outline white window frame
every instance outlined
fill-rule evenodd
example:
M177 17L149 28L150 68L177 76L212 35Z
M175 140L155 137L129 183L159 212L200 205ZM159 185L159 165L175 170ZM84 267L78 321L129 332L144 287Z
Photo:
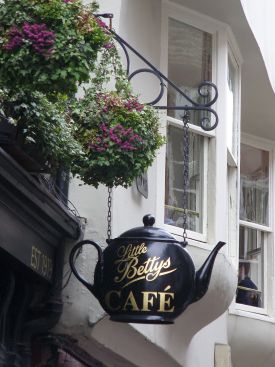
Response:
M164 0L162 2L162 33L161 68L164 74L167 75L168 69L168 24L169 18L171 18L197 28L212 35L212 82L218 85L218 77L226 79L220 70L226 70L227 66L227 62L225 57L219 59L218 49L223 41L223 48L221 52L227 53L227 46L229 37L227 33L228 27L224 24L209 17L196 12L177 4ZM190 131L205 137L204 150L204 172L203 203L202 202L203 228L202 233L197 232L187 231L188 239L195 240L197 245L203 247L208 246L208 227L207 220L209 216L209 207L211 200L207 203L208 191L208 179L209 175L208 170L208 159L214 159L214 157L208 155L209 145L212 139L216 137L216 131L207 132L198 126L190 124ZM164 189L158 190L159 194L163 196L163 201L162 205L157 205L157 212L158 222L173 234L182 236L183 229L170 225L164 224ZM166 120L161 121L166 124L171 123L179 125L183 122L168 116ZM163 151L162 162L164 161L165 151ZM222 67L218 67L218 63L222 63ZM217 110L217 104L212 107ZM221 106L225 102L219 102ZM213 239L214 234L210 235ZM164 182L164 176L162 176Z
M207 195L204 193L207 193L207 185L208 163L208 143L209 137L213 137L213 132L208 132L195 125L189 125L189 131L204 137L203 146L203 157L204 161L203 168L203 172L202 174L204 178L202 192L203 190L202 205L202 218L207 218ZM203 219L202 233L192 231L188 230L187 231L188 238L198 241L202 242L206 242L207 238L206 239L207 229L207 221ZM164 228L175 235L181 236L183 232L182 228L170 225L164 223ZM183 125L182 121L171 117L167 115L167 126L172 125L178 127L182 127Z
M236 72L235 80L236 82L236 95L234 96L235 100L235 108L233 120L232 133L232 137L233 141L232 143L234 151L231 151L227 145L227 161L229 166L236 167L238 166L239 147L240 131L240 101L241 79L241 65L242 61L239 50L236 45L233 37L230 31L228 31L229 37L227 48L227 71L229 67L228 62L228 58L230 59Z
M264 307L257 307L240 304L235 302L233 312L238 314L244 312L248 315L252 314L269 316L271 309L270 305L273 294L271 280L274 261L272 254L273 254L273 239L274 217L272 209L274 199L274 180L273 176L275 171L274 168L275 161L274 157L275 147L274 143L265 139L257 138L248 134L243 134L241 138L241 143L255 148L264 150L269 152L269 193L268 214L269 222L267 226L242 220L239 220L238 234L240 226L241 226L258 230L264 232L263 266L264 267L263 271L264 281L263 289L264 295L263 299ZM239 262L239 245L238 247L238 264ZM239 191L241 188L239 184Z

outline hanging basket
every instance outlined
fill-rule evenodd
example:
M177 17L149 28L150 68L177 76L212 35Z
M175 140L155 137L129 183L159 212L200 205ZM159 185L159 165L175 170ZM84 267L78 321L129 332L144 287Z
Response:
M129 94L127 95L112 91L113 92L98 93L94 90L90 89L86 94L85 98L79 102L77 110L83 110L83 115L74 116L77 123L76 137L81 144L85 153L81 161L74 167L75 171L83 181L85 183L97 187L100 183L110 187L116 186L120 185L126 187L132 184L133 180L144 172L152 163L159 147L163 144L164 140L158 131L158 115L153 108L140 104L135 96Z
M111 187L120 185L126 187L130 186L135 178L139 176L152 164L158 150L165 140L159 133L159 117L157 111L151 107L140 103L137 97L133 93L114 43L110 42L102 53L100 62L96 69L90 88L86 89L84 97L75 103L72 109L72 117L76 124L75 137L80 143L84 152L84 156L77 160L71 170L80 177L85 184L92 185L96 187L101 184ZM115 86L111 91L107 88L110 84Z
M94 1L91 5L83 5L80 0L60 0L50 1L38 0L34 1L24 0L11 0L0 3L0 82L2 86L12 90L35 90L53 94L61 93L71 95L75 93L79 84L88 81L96 60L98 51L109 39L108 33L103 23L98 21L92 14L96 9Z

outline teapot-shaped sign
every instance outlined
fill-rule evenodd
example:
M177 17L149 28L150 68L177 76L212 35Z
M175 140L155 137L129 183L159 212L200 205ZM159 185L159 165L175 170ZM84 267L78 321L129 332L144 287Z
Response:
M200 269L196 273L192 259L181 243L165 230L153 227L155 220L153 216L147 215L143 217L144 227L133 228L115 239L107 240L108 246L103 252L99 245L92 241L86 240L79 242L72 250L70 256L70 264L72 271L79 281L83 283L98 300L103 308L110 316L112 321L164 324L170 324L192 303L197 301L204 296L208 288L215 258L219 250L225 243L220 241L210 254ZM91 284L78 273L75 266L75 254L84 244L89 244L95 247L98 253L98 262L95 269L94 284Z

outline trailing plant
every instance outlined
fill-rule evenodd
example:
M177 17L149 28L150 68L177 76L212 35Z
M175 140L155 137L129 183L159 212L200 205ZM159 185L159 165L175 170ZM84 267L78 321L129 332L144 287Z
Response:
M164 143L164 139L158 132L159 124L158 114L152 107L141 104L138 100L137 96L133 94L115 46L111 41L103 52L100 63L97 67L90 87L86 89L84 97L75 103L72 109L72 116L76 124L75 135L82 146L85 156L81 156L72 167L74 173L78 175L86 183L96 187L101 183L109 187L121 185L127 187L132 184L133 180L145 171L152 163L160 146ZM107 89L107 82L115 83L113 90Z
M53 174L59 166L69 169L72 161L83 154L80 144L74 138L73 132L74 126L72 122L64 112L65 106L63 101L59 101L55 103L51 102L41 92L27 92L13 93L2 90L0 92L0 115L3 117L0 121L0 128L5 121L15 126L25 152L38 157L38 161L45 164L44 168Z
M165 141L158 131L158 113L151 107L140 103L137 96L133 94L112 37L106 25L91 14L98 8L94 2L90 5L83 5L80 0L4 0L0 5L0 112L9 123L15 124L23 139L23 147L26 152L31 152L38 147L41 155L52 172L61 164L64 168L71 168L72 173L79 176L85 184L89 184L96 187L101 183L109 187L121 185L127 187L152 164L158 149ZM80 84L89 81L89 87L84 89L84 97L78 100L73 96ZM102 51L96 64L98 50Z
M79 84L88 81L100 48L109 41L110 36L104 23L93 16L98 4L94 2L84 6L81 0L5 0L0 3L0 86L15 91L22 89L31 91L35 90L53 94L61 93L69 95L73 95L77 90Z

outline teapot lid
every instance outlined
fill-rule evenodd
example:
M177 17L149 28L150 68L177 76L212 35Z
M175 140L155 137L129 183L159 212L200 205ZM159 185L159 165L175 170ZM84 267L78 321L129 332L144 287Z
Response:
M149 239L168 242L178 242L169 232L165 230L160 228L154 227L153 226L155 222L155 217L150 214L146 214L143 218L144 227L136 227L129 230L121 234L118 238L129 238L127 239L134 238Z

